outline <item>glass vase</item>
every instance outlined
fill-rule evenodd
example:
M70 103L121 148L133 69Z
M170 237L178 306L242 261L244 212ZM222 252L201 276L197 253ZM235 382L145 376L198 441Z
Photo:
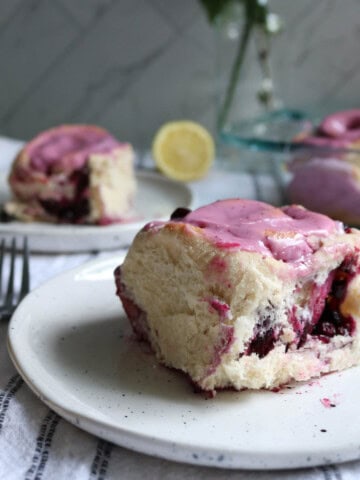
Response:
M277 85L277 79L272 64L272 39L275 32L281 35L278 16L269 12L263 24L255 24L246 17L246 10L241 2L229 2L227 7L216 20L216 65L217 116L216 124L218 143L218 154L221 164L231 168L261 171L269 171L270 167L268 151L268 142L288 142L307 127L307 119L301 112L285 109Z

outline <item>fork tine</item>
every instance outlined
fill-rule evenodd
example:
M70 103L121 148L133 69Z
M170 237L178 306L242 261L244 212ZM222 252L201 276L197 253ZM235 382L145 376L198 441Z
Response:
M15 264L16 246L16 242L15 238L12 239L11 248L11 253L10 266L9 277L6 295L5 300L5 306L9 308L11 308L13 302L14 288L14 278Z
M29 255L28 242L26 236L24 239L22 257L23 257L22 274L22 278L19 297L19 301L21 301L29 291L30 289L30 284L29 261Z

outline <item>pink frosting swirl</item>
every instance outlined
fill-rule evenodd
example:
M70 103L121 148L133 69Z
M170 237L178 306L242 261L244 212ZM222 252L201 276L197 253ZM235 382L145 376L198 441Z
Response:
M96 126L86 125L63 125L43 132L38 135L23 148L22 155L27 159L30 168L49 175L53 173L78 169L82 167L91 153L105 153L123 145L105 130Z
M321 147L328 147L338 149L349 148L353 142L360 140L360 108L335 113L326 117L319 126L315 134L301 139L302 142Z

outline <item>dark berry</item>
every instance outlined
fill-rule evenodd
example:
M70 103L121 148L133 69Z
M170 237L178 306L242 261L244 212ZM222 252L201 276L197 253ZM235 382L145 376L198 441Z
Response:
M274 345L278 337L277 329L271 326L271 320L270 316L266 316L259 319L259 320L254 329L254 336L250 341L245 352L246 355L250 355L253 353L255 353L261 358L265 357L274 347Z
M336 332L335 326L332 324L328 322L325 322L321 324L320 329L320 334L324 335L328 337L332 337L335 336Z
M75 197L71 200L65 198L58 200L40 200L40 202L45 211L58 219L59 223L81 223L84 218L87 217L90 212L90 205L88 200L84 195L85 190L89 187L89 176L87 167L75 171L70 175L69 180L75 185Z
M325 307L318 322L314 326L311 332L312 335L323 336L331 338L336 335L353 335L355 328L355 322L353 318L344 316L341 312L341 304L346 294L346 290L349 283L355 274L355 269L356 259L352 256L348 256L335 272L334 280L330 291L327 298Z
M84 198L77 200L73 201L63 200L59 201L51 200L41 200L40 202L45 211L54 216L61 222L68 223L76 223L88 215L90 211L90 207L88 199Z
M332 289L333 295L335 298L340 300L341 299L344 297L346 290L346 281L344 280L334 281Z
M184 218L187 214L191 212L191 210L187 208L183 207L179 207L171 214L170 218L171 220L176 219L180 219Z
M252 355L250 354L255 353L261 358L265 357L274 347L274 342L275 344L276 337L272 328L263 333L256 336L250 343L247 350L247 355Z
M89 177L88 168L86 167L81 168L83 169L76 170L72 173L70 177L70 181L75 184L76 190L78 195L84 191L89 185Z

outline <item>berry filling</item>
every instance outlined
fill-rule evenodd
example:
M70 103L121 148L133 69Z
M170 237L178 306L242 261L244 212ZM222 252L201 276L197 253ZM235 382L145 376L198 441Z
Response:
M70 199L66 198L62 198L61 200L47 199L41 199L39 201L44 210L49 214L56 217L60 223L81 223L82 220L90 214L90 205L86 194L89 184L89 177L88 170L85 166L84 168L74 171L68 180L75 185L75 193L74 198Z
M278 338L278 333L274 327L269 325L271 322L270 317L266 317L264 321L256 325L255 329L257 332L252 339L249 344L245 352L245 355L250 355L254 353L258 355L260 359L264 357L274 348L275 343Z
M347 258L335 272L334 279L329 293L326 299L325 307L320 318L311 331L311 335L321 337L325 342L330 338L336 335L353 336L355 329L355 322L353 318L344 316L341 312L340 307L345 298L348 284L351 281L355 274L355 258Z
M40 203L44 210L51 215L56 217L60 223L80 223L80 220L88 215L90 211L89 202L85 197L76 201L72 201L65 199L60 201L52 200L40 200Z
M350 316L346 316L341 313L341 305L344 301L349 283L357 273L356 265L357 258L349 255L335 271L331 272L326 282L321 286L313 286L312 298L310 299L309 306L312 313L311 319L307 321L297 316L297 310L295 306L292 312L291 311L289 320L296 334L297 339L295 343L297 348L302 347L305 343L309 336L314 337L324 343L329 343L331 338L337 335L348 336L353 336L356 327L354 319ZM271 321L271 315L267 315L259 320L254 329L254 333L242 355L250 355L254 353L260 358L265 357L275 346L282 332L280 326ZM291 346L287 344L287 349Z

